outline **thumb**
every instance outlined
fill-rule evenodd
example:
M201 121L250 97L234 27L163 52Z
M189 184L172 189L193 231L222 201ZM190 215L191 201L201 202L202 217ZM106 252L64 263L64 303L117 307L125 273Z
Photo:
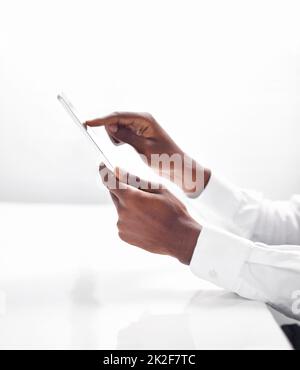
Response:
M112 194L118 199L122 198L122 196L124 192L124 190L130 190L130 188L126 183L122 182L116 177L115 173L110 170L104 163L101 163L99 169L100 175L103 183L110 192Z
M138 176L132 174L124 170L119 167L118 166L115 170L115 175L118 180L124 184L126 184L130 186L146 192L160 194L164 189L163 185L158 183L156 183L142 179Z
M143 145L145 138L139 135L129 127L125 126L119 125L117 130L112 133L109 129L111 128L109 126L108 128L109 134L116 140L120 142L126 143L134 147L139 153L143 149Z

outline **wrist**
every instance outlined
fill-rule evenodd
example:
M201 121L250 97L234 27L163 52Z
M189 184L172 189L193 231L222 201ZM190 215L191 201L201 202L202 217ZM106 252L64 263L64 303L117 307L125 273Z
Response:
M188 197L194 198L198 197L207 185L210 179L211 175L211 171L207 168L203 167L190 157L183 153L182 156L183 160L182 161L182 168L177 170L174 177L174 181L183 191Z
M196 222L196 221L191 218L190 219L184 222L183 232L182 236L181 243L178 249L177 258L180 262L186 265L190 265L196 246L200 235L202 230L202 226Z

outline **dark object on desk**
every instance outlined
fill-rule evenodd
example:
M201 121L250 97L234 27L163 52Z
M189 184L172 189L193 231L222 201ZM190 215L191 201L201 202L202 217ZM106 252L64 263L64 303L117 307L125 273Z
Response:
M282 326L282 329L289 340L293 346L295 350L300 350L300 326L295 324L296 325L286 325Z

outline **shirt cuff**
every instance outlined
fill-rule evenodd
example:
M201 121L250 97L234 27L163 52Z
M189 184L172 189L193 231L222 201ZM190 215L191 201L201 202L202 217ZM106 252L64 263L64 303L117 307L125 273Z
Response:
M246 191L235 186L228 182L217 177L212 174L212 175L206 187L197 199L193 202L194 206L200 215L208 215L210 223L235 234L242 236L248 239L251 238L258 214L257 211L261 203L261 195L250 191Z
M227 290L234 292L238 290L240 283L240 275L244 265L249 259L252 249L252 242L229 233L210 227L203 227L198 240L192 259L190 266L192 272L197 276Z
M208 208L216 214L222 219L229 220L233 219L239 208L243 197L240 189L226 181L219 178L212 174L210 179L206 187L197 199L198 206Z

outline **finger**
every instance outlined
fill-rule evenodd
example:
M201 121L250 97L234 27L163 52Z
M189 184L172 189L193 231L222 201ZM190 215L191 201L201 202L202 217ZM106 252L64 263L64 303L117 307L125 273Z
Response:
M115 173L116 177L119 181L135 188L146 192L160 194L164 189L163 185L158 183L156 183L142 179L141 178L126 171L118 167L115 169Z
M117 198L119 202L124 202L125 199L127 195L131 192L132 192L132 188L125 183L121 182L117 179L115 175L112 171L108 169L104 163L101 163L99 170L102 180L103 183L107 188L110 192L112 194Z
M113 144L119 146L117 145L121 145L124 143L114 137L111 132L108 128L108 126L105 126L105 129L109 137Z
M100 174L103 183L111 193L118 197L118 191L122 188L126 189L128 184L120 183L119 179L117 179L114 173L103 163L101 163L99 169Z
M107 116L105 117L96 119L87 121L84 123L88 126L93 127L98 127L115 124L115 125L118 124L118 118L114 116Z
M142 151L143 143L144 141L142 137L137 135L136 133L131 127L119 126L118 130L117 132L113 134L113 138L119 142L120 143L126 143L132 146L138 151Z
M93 127L99 126L104 126L110 138L115 145L119 145L125 143L130 144L138 150L140 150L141 132L140 123L133 120L133 118L122 118L111 116L106 117L108 118L97 119L93 121L86 121L85 125Z
M132 113L126 112L124 113L115 113L106 117L97 119L90 121L85 122L85 125L94 127L97 126L105 126L107 132L114 140L118 142L122 141L132 145L136 147L138 137L148 137L150 132L148 119L142 115L137 113Z
M116 112L104 117L91 120L85 122L86 126L97 127L102 126L111 125L114 127L110 128L113 130L117 129L114 126L119 124L126 125L132 124L136 119L141 118L139 114L135 113L127 112L121 112L123 113Z

